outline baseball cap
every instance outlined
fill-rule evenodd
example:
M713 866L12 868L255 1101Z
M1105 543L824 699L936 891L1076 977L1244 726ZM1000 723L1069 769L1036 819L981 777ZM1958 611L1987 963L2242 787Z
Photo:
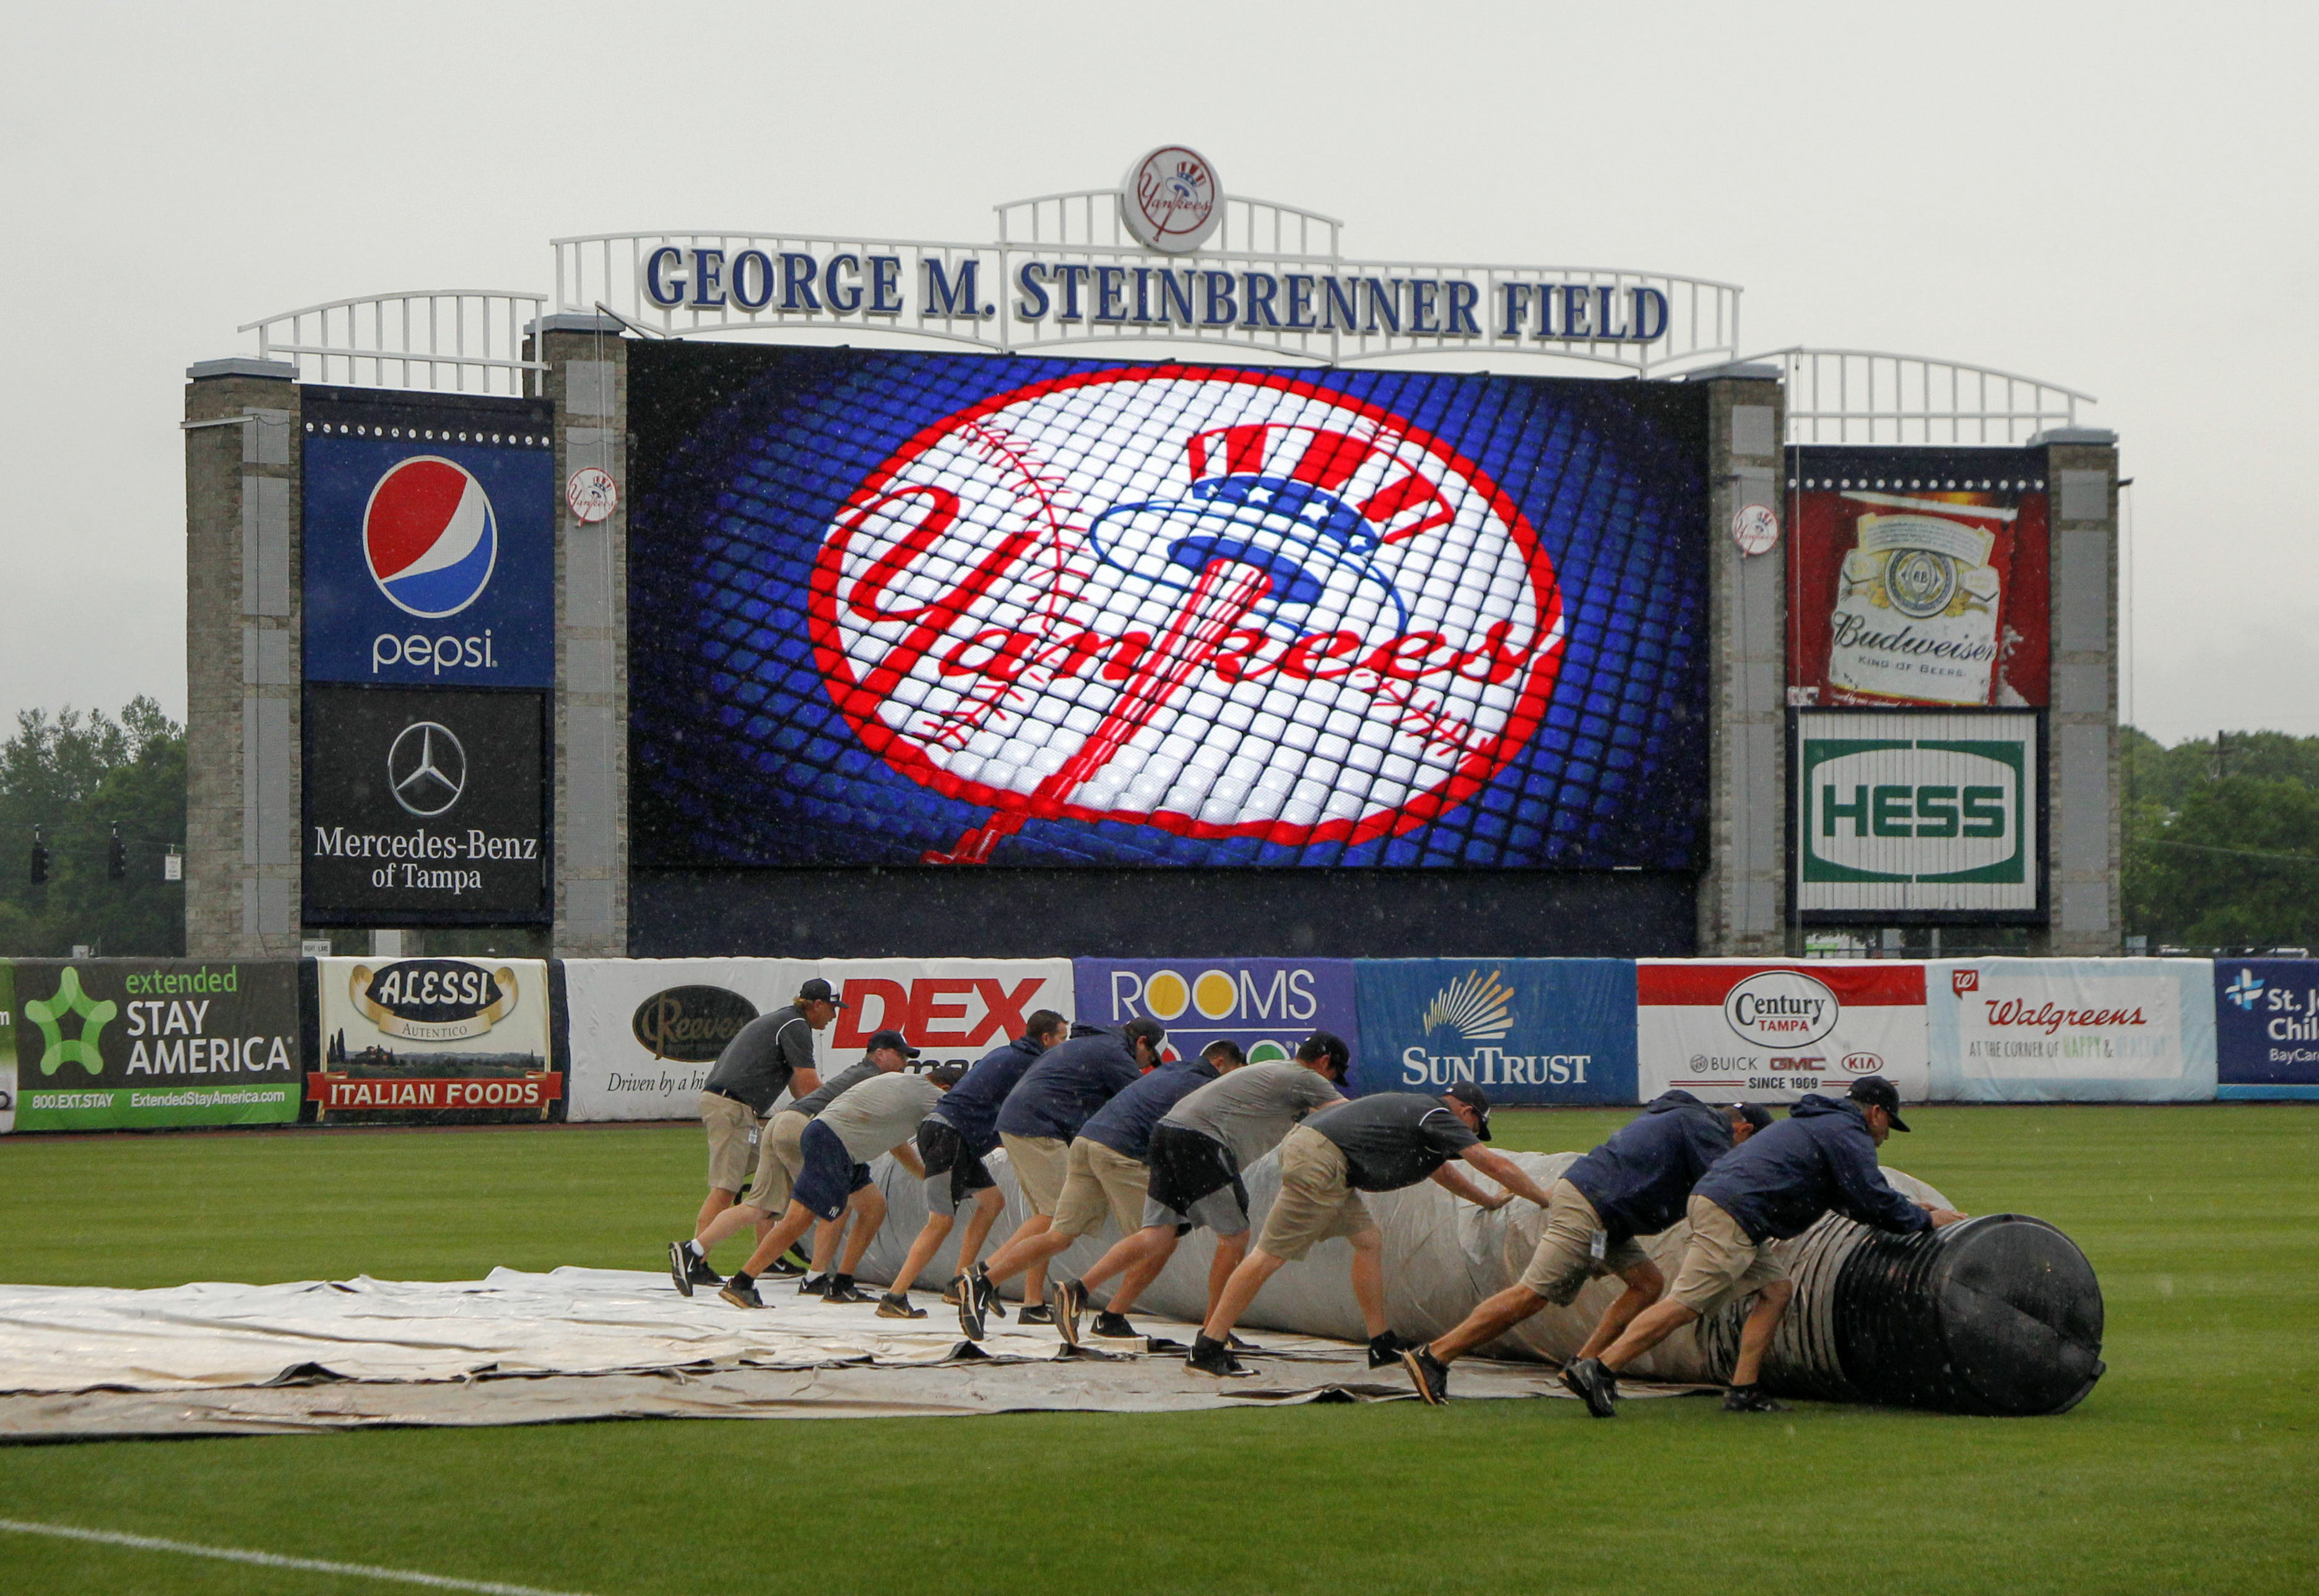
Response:
M1730 1105L1730 1112L1736 1114L1755 1130L1760 1131L1767 1128L1774 1122L1769 1110L1760 1105L1736 1103Z
M827 1002L839 1008L847 1006L835 993L829 982L825 978L814 978L804 982L796 996L799 1002L812 1001Z
M1486 1141L1493 1140L1489 1123L1491 1103L1486 1094L1473 1082L1461 1080L1452 1084L1442 1095L1461 1102L1475 1109L1481 1120L1476 1133L1481 1140Z
M919 1052L918 1049L908 1044L901 1032L892 1029L885 1029L873 1033L865 1043L865 1052L872 1052L882 1048L891 1048L898 1051L906 1058L916 1058Z
M1889 1080L1881 1077L1871 1077L1853 1082L1846 1095L1848 1098L1865 1106L1880 1106L1887 1111L1892 1130L1907 1133L1910 1129L1899 1115L1899 1098L1896 1089Z
M1297 1047L1296 1055L1299 1059L1313 1059L1325 1057L1340 1075L1349 1069L1349 1048L1343 1039L1333 1033L1322 1031L1312 1033Z
M1138 1016L1127 1023L1123 1029L1125 1036L1132 1042L1138 1039L1149 1040L1156 1052L1163 1046L1167 1034L1164 1027L1157 1021L1148 1016Z

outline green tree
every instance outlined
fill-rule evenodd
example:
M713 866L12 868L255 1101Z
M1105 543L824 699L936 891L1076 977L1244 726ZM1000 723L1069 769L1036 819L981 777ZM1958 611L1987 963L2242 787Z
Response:
M184 948L184 883L164 881L164 855L185 836L185 746L184 728L168 718L152 699L140 694L113 718L100 711L20 712L16 735L0 745L0 955L65 956L75 943L95 944L104 955L181 955ZM115 823L126 845L127 878L111 880L107 869L109 841ZM37 886L30 880L31 852L36 825L50 852L48 881Z
M2125 893L2127 928L2159 947L2319 946L2319 740L2271 732L2224 734L2165 748L2133 728L2123 728L2126 771Z

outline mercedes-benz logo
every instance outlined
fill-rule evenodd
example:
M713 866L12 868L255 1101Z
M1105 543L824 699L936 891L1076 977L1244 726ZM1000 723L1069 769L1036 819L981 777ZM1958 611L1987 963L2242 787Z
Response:
M418 722L405 727L391 745L387 759L390 789L397 803L414 816L425 818L439 816L456 805L467 778L467 763L462 744L448 728L435 722Z

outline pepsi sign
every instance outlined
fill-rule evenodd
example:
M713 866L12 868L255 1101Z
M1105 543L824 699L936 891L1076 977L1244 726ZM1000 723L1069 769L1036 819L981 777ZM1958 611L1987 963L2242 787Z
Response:
M539 688L554 684L553 537L555 503L552 409L543 401L446 397L416 401L405 395L309 387L302 395L305 678L312 681Z

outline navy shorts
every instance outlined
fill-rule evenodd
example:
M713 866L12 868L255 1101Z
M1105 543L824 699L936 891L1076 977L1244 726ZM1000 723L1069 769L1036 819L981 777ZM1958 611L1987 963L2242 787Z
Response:
M817 1119L808 1123L801 1136L802 1167L792 1191L792 1199L826 1222L841 1217L853 1193L871 1184L869 1165L854 1162L839 1136Z
M1250 1228L1249 1199L1234 1159L1225 1144L1189 1127L1163 1123L1155 1129L1146 1155L1151 1176L1143 1218L1146 1228L1173 1223L1179 1237L1203 1225L1223 1236L1241 1234Z
M968 1148L961 1134L945 1121L931 1116L921 1122L916 1132L916 1143L925 1172L925 1191L930 1213L953 1216L960 1203L971 1199L976 1193L997 1185L980 1157Z

